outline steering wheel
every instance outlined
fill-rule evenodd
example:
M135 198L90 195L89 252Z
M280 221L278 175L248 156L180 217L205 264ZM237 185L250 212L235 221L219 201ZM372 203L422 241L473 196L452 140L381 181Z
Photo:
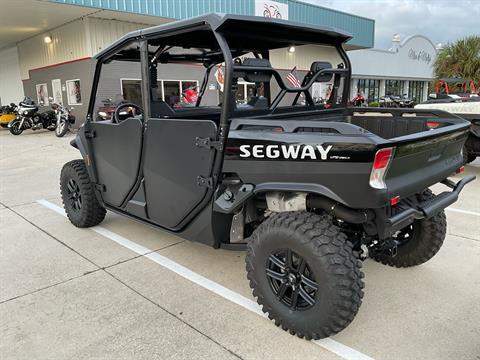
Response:
M143 114L143 109L137 105L133 103L121 103L115 110L113 117L113 121L118 124L125 120L126 119L120 119L120 113L122 109L127 108L132 108L134 109L133 114L134 117L138 114Z

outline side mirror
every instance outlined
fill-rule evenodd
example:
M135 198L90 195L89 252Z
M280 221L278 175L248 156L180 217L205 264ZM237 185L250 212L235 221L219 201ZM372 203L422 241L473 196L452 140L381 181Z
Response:
M48 97L48 101L51 103L55 102L54 101L54 98L52 97Z

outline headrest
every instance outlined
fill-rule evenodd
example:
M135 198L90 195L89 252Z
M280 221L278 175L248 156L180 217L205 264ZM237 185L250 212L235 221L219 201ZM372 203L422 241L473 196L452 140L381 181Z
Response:
M311 65L310 71L314 74L322 70L326 69L330 69L332 68L332 64L328 62L324 62L318 61L317 62L313 62ZM320 75L316 80L316 82L329 82L332 78L333 74L323 74L325 75Z
M234 75L239 75L236 77L243 77L244 80L248 82L269 82L272 76L271 72L254 71L256 72L238 72ZM242 66L259 67L263 67L267 69L271 69L271 65L269 59L251 58L246 58L243 62Z

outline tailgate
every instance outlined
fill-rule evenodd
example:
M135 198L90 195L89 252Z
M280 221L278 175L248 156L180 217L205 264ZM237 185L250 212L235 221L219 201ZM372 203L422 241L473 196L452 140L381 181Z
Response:
M405 197L417 193L430 186L445 179L461 167L463 162L461 151L468 135L468 122L465 126L453 125L456 129L455 131L446 133L443 131L437 135L433 133L445 129L440 129L427 132L423 132L415 134L416 139L407 139L397 138L391 140L397 143L394 157L386 175L386 182L389 198L397 196Z

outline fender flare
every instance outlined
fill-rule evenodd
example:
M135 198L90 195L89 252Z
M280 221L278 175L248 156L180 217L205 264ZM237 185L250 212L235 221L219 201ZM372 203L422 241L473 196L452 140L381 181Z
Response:
M348 207L350 207L348 203L346 202L335 193L325 186L313 183L294 183L272 182L267 182L254 185L252 184L243 184L233 202L224 201L223 196L219 196L214 203L214 211L228 214L229 213L233 213L239 209L247 201L255 195L273 191L298 192L302 192L324 196L334 201L342 204Z
M349 206L346 202L335 193L328 188L322 185L313 183L293 183L271 182L258 184L255 188L253 193L258 194L273 191L303 192L321 195L343 204Z

